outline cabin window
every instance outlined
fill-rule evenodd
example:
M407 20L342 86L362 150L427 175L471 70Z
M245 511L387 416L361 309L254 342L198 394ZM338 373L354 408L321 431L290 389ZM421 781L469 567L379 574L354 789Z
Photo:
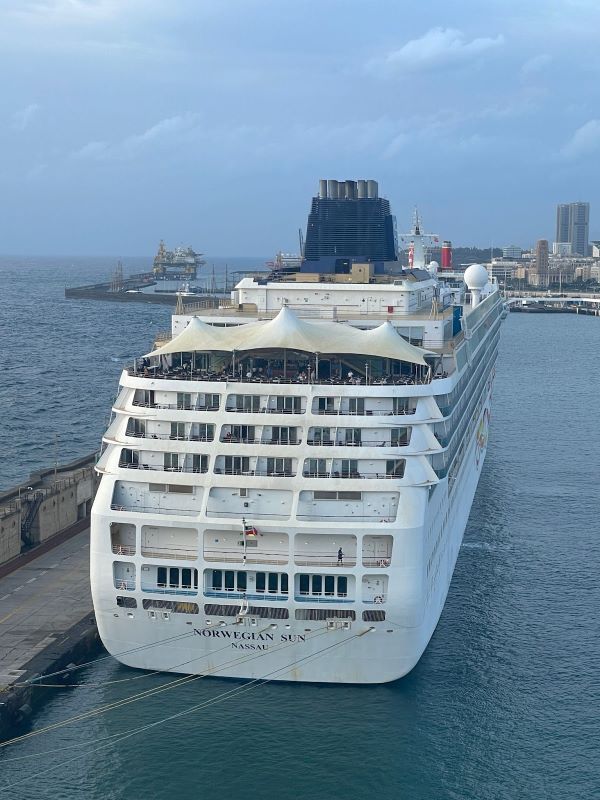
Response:
M175 453L163 453L164 461L164 469L167 471L177 471L179 467L179 454Z
M237 587L238 591L246 591L247 587L247 573L243 572L237 572Z
M325 586L325 596L333 596L335 592L335 576L325 576L324 584Z
M301 574L299 577L299 590L301 595L308 595L310 590L310 580L309 575Z
M258 572L256 575L256 589L257 593L264 593L266 588L266 573L262 572Z
M268 578L268 589L269 593L277 593L278 589L279 577L277 573L269 573Z
M192 471L195 473L203 473L207 472L208 468L208 456L197 454L192 455Z
M181 393L177 392L177 408L180 409L188 410L192 409L192 395L189 393Z
M157 586L160 587L165 588L167 584L167 567L157 567Z
M310 477L317 477L326 476L327 472L326 459L306 459L306 464L305 473Z
M386 461L386 474L391 477L398 478L402 478L404 475L405 463L405 459L398 459L394 460L390 460Z
M286 413L299 413L301 410L301 397L277 396L276 399L276 408L277 412Z
M235 572L227 570L224 574L224 586L225 590L234 590L234 578Z
M395 428L391 429L391 446L404 446L408 444L408 428L403 427L401 428Z
M364 398L349 398L349 414L364 415L365 411L365 402Z
M339 576L337 580L337 592L338 596L343 596L343 597L347 596L348 592L348 580L346 576Z
M173 439L180 440L185 438L185 423L181 422L171 422L170 427L170 438Z
M322 592L322 576L318 575L312 575L312 595L320 595Z
M235 395L235 407L237 411L244 412L257 412L260 408L260 395Z
M267 475L292 475L292 458L267 458Z
M219 591L222 587L222 574L221 570L212 570L212 588Z
M225 468L225 474L239 475L250 471L250 461L249 457L230 456L226 456L224 460Z
M192 589L192 570L189 568L183 568L181 571L181 584L182 588Z

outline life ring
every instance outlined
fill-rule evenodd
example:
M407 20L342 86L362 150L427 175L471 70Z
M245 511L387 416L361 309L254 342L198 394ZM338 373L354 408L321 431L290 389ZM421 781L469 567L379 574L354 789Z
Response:
M382 595L377 595L373 598L373 602L376 604L382 604L384 601L384 599Z

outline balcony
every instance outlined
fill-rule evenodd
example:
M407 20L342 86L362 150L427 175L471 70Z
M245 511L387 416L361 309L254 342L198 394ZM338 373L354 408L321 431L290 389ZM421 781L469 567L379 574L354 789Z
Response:
M178 587L168 587L165 585L157 585L145 584L143 583L141 587L142 592L155 593L165 595L195 596L199 593L197 589L186 589Z
M343 557L342 561L338 561L337 557L329 557L322 553L300 553L295 556L294 561L297 566L321 566L331 568L344 568L356 566L357 561L355 557Z
M256 564L286 565L289 561L287 554L280 551L260 551L253 549L246 549L245 558L243 548L239 546L235 548L204 548L204 559L208 562L212 562Z
M356 602L352 599L349 599L345 596L326 596L328 597L311 595L297 594L294 598L296 602L322 603L326 604L339 603L351 603Z
M155 471L159 472L176 473L201 474L208 472L208 467L204 468L176 467L166 467L162 465L142 463L137 464L119 461L119 468L131 469Z
M111 503L111 510L120 512L133 513L164 514L184 516L197 516L200 510L194 509L170 508L155 506L149 506L134 504L123 504Z
M198 556L197 550L172 547L155 547L149 548L142 546L141 553L143 557L170 560L177 560L196 561Z
M241 599L256 601L264 601L287 602L289 598L288 594L251 593L247 593L242 591L211 588L204 590L204 596L216 598Z
M335 478L354 480L371 479L386 480L399 480L403 478L403 473L391 474L384 472L358 472L342 473L336 470L320 472L306 471L303 472L303 477L308 478L328 479Z

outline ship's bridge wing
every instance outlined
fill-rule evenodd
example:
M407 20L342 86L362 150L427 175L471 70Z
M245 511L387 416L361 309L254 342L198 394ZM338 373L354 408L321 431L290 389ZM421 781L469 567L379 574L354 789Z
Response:
M426 366L425 356L437 356L432 352L412 345L396 332L393 325L388 321L376 328L366 331L347 324L329 321L309 322L299 317L285 305L274 319L267 321L259 321L223 328L214 327L194 317L183 331L169 342L151 353L146 357L185 352L237 352L276 350L290 350L322 354L352 354L386 358Z

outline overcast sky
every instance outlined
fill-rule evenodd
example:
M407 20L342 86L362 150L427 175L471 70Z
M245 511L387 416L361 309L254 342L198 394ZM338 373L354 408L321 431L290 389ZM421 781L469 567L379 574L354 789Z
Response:
M400 232L409 226L413 205L418 204L426 228L458 244L529 244L542 236L553 240L556 202L591 201L591 238L600 238L600 81L600 0L434 0L408 3L403 0L0 0L0 63L2 102L0 109L0 252L15 254L152 254L161 236L171 245L187 243L211 255L267 255L279 249L297 250L297 229L303 226L319 178L375 178L392 204Z

